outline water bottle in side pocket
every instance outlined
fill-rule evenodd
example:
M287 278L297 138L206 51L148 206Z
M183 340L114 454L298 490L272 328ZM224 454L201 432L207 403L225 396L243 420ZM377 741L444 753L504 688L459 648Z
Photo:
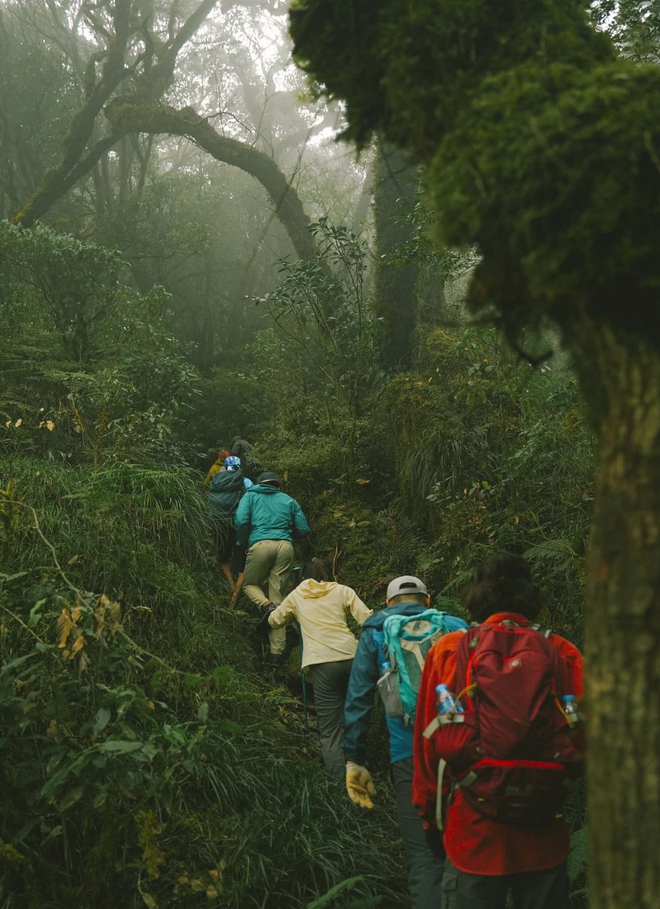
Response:
M377 684L378 689L381 700L389 717L400 719L404 717L404 711L399 690L397 675L396 671L388 660L381 664L382 675Z

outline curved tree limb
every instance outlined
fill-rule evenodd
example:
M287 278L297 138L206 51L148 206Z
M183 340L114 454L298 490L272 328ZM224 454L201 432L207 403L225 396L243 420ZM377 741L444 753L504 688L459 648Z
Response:
M188 137L217 160L237 167L254 176L267 191L274 205L276 214L286 230L298 255L303 259L318 260L318 253L313 238L308 229L310 223L297 193L277 164L271 157L253 147L235 139L219 134L208 121L191 108L176 109L165 105L149 106L136 104L127 98L118 98L106 105L105 114L113 128L113 132L130 133L166 134Z

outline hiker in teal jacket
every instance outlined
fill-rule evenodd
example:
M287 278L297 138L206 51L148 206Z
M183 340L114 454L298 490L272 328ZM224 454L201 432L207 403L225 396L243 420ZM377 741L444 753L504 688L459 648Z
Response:
M274 473L266 472L260 475L256 485L243 496L236 512L235 524L238 545L248 544L243 591L257 606L268 609L272 606L279 606L289 591L291 571L294 560L293 540L307 536L311 530L298 503L291 497L280 491L280 482ZM269 662L273 665L281 665L284 661L284 653L286 641L286 628L270 628L269 634L270 650ZM268 583L268 596L263 590Z
M389 616L400 615L413 617L430 608L430 597L423 582L414 576L402 576L388 584L386 606L365 621L352 667L345 704L345 725L344 748L346 760L346 787L351 800L365 808L374 807L370 798L376 794L370 774L365 765L368 734L376 687L385 661L383 624ZM390 717L385 713L390 742L391 769L398 823L408 861L408 876L413 909L438 909L442 900L441 886L444 863L444 855L441 842L431 842L425 833L423 823L412 803L414 724ZM446 615L448 631L466 627L466 621Z

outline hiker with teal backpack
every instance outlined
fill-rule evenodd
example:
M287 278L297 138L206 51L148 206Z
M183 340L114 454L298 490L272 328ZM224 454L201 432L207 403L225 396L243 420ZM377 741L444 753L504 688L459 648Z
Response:
M376 791L370 774L365 765L367 740L375 689L379 689L386 711L386 720L389 734L392 777L398 822L408 861L408 876L413 909L439 909L443 863L441 843L429 842L422 820L412 805L413 755L413 737L417 695L427 652L443 635L466 627L466 621L430 608L430 597L424 583L416 577L403 576L388 584L386 606L365 621L350 675L345 708L344 750L346 759L346 786L351 801L364 808L372 808Z
M253 486L253 482L243 476L241 461L237 456L227 456L221 468L210 477L209 485L210 489L208 502L211 521L215 533L217 557L232 593L230 608L236 604L243 582L246 555L245 548L237 543L234 527L235 514L240 501L246 491Z

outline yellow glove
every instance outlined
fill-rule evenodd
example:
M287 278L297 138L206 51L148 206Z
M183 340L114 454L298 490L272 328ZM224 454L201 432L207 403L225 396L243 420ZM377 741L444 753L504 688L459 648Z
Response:
M370 796L376 796L376 790L369 772L366 768L353 762L347 762L346 767L346 788L349 796L353 802L363 808L373 809L373 805Z

